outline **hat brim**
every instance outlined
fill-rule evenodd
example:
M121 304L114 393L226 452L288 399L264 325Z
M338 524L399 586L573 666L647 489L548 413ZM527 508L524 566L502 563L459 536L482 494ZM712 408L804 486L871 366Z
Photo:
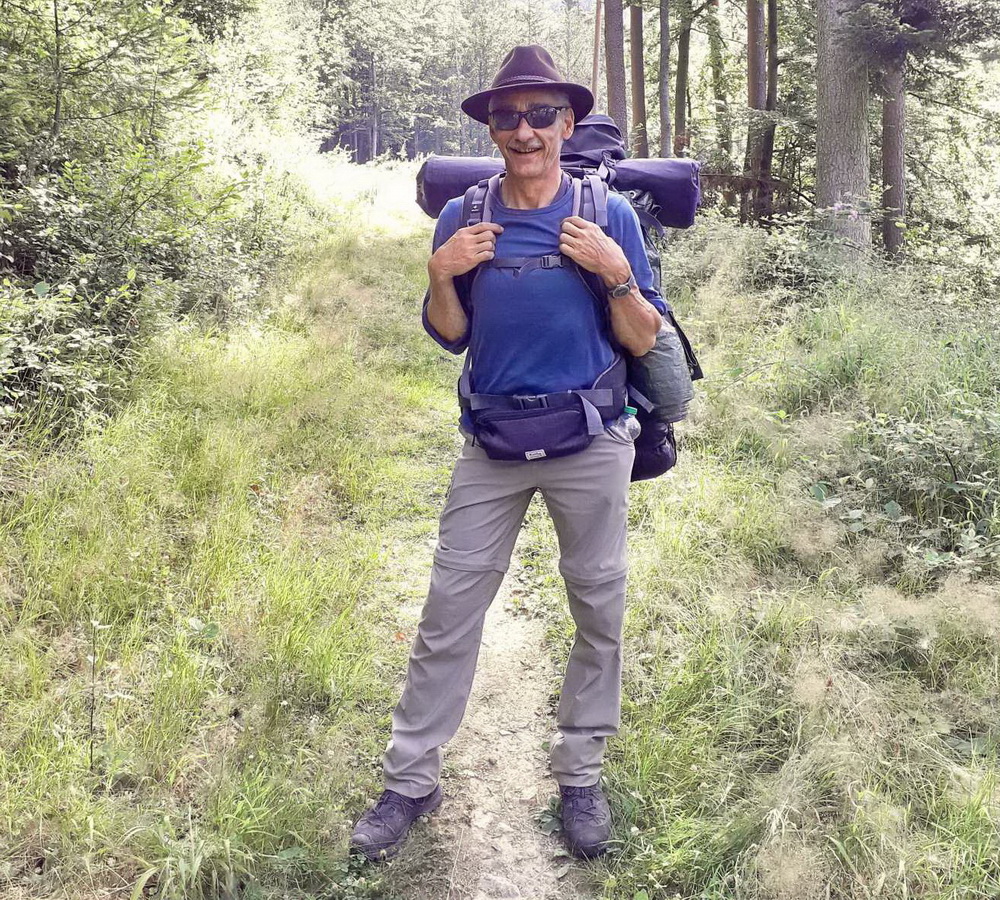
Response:
M489 102L494 95L525 90L552 90L566 93L574 112L577 123L593 109L594 98L589 89L579 84L568 82L532 82L507 85L500 88L486 90L470 96L461 103L461 110L475 120L488 125Z

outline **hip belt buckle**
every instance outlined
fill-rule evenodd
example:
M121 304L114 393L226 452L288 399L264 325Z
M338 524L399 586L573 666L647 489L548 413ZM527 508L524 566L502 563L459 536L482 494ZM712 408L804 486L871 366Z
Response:
M515 395L513 399L517 402L519 408L523 410L546 408L548 407L548 398L544 395Z

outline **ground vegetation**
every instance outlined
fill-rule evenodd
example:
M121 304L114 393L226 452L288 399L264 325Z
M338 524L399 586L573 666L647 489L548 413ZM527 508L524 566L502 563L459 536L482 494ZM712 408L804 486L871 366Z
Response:
M0 654L0 895L14 897L438 898L467 882L454 873L474 855L433 836L390 867L364 870L345 857L347 827L373 793L455 444L453 387L458 365L424 337L418 321L432 224L412 204L414 156L489 152L485 129L460 117L458 100L487 84L511 43L546 43L569 78L587 83L607 53L624 62L625 21L633 24L633 78L645 78L648 152L702 160L705 204L693 229L664 239L664 290L699 347L706 371L673 475L633 488L631 586L623 730L612 744L606 782L616 804L615 854L587 869L538 855L541 839L516 874L559 897L656 898L981 898L999 894L1000 382L998 200L1000 93L991 5L783 0L752 5L755 53L746 53L748 8L724 1L637 4L604 32L589 3L214 0L183 2L0 0ZM532 508L503 614L532 652L549 656L520 700L531 727L490 732L500 748L537 755L520 769L536 791L542 748L522 746L551 717L571 633L544 509ZM538 803L537 828L558 831L558 805ZM456 791L476 772L447 769Z

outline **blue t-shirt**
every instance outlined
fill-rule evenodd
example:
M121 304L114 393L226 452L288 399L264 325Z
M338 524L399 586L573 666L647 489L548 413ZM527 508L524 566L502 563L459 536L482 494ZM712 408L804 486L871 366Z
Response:
M604 299L598 300L587 286L575 265L549 269L537 268L518 275L513 270L482 266L473 283L468 332L456 341L445 341L427 320L425 300L424 326L430 335L453 354L468 349L471 355L473 390L480 394L535 394L589 388L614 359ZM570 178L564 177L562 187L550 205L539 209L513 209L494 199L493 220L505 228L496 243L496 257L539 257L558 253L561 222L572 213L572 194ZM612 192L608 198L608 234L623 249L642 294L662 313L666 307L652 286L652 273L644 250L637 215L624 198ZM448 202L438 219L433 246L435 251L461 227L463 197Z

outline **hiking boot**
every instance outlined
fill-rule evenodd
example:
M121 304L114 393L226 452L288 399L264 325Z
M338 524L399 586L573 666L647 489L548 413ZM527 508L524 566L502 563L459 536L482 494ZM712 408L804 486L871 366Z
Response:
M410 828L417 818L433 811L441 803L442 793L439 784L431 793L422 798L411 798L390 790L385 790L375 805L363 814L355 826L350 843L350 850L363 855L373 862L394 856L405 839Z
M587 859L601 855L606 850L611 834L611 817L608 803L599 784L585 787L559 786L562 802L562 829L569 848L576 856Z

